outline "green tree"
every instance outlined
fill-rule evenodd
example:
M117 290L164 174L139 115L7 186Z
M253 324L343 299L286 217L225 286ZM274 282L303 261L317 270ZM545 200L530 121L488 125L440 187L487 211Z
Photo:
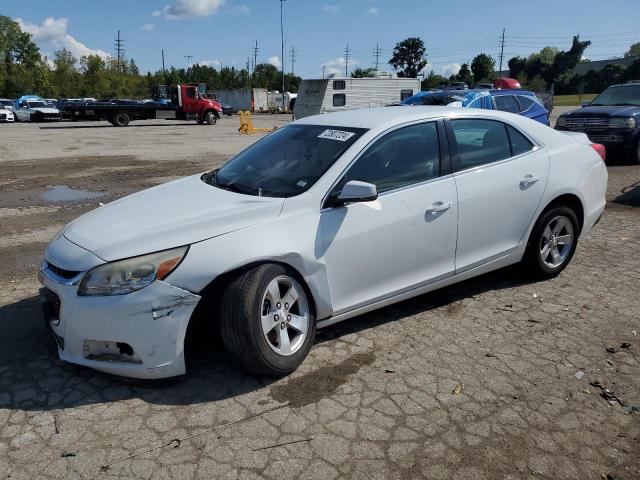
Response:
M353 78L362 78L367 77L369 73L375 71L375 68L357 68L351 72L350 76Z
M448 80L444 76L436 74L432 71L422 80L421 85L422 90L427 90L436 88L442 85L448 84Z
M281 90L281 78L280 73L274 65L270 64L258 64L254 70L252 78L254 87L262 88L266 88L269 90Z
M636 43L632 44L629 49L624 55L624 57L640 56L640 41Z
M495 77L495 60L490 56L483 53L479 53L473 60L471 64L471 70L476 81L479 82L491 80Z
M388 63L398 70L398 77L416 78L421 70L422 71L427 64L425 57L426 49L422 40L418 37L410 37L396 44L391 58Z
M474 79L468 64L467 63L463 63L458 73L456 74L455 79L457 81L464 82L468 85L473 85Z
M559 49L555 47L548 46L543 48L537 53L533 53L529 56L529 60L538 59L544 65L551 65L559 51Z

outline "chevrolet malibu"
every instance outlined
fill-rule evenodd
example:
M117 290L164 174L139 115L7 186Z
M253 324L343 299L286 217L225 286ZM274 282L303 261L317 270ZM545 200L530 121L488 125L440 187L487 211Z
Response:
M309 353L318 328L518 262L533 276L556 277L570 262L579 238L597 222L604 209L607 178L603 149L581 133L565 134L518 115L496 111L442 107L390 107L334 113L295 121L251 145L220 168L161 185L118 200L79 217L61 230L47 247L39 275L46 318L54 334L60 359L110 373L140 378L159 378L185 374L185 338L199 315L207 322L217 322L226 349L243 367L252 373L279 376L293 371Z

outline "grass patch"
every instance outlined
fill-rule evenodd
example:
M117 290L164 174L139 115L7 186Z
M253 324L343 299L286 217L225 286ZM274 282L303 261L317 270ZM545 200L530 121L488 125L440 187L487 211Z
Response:
M554 106L580 106L582 102L587 102L593 100L598 94L584 94L582 95L562 95L554 96Z

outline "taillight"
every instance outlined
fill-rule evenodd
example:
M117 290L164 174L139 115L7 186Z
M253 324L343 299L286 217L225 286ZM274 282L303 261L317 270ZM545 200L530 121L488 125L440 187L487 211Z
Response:
M596 143L592 143L591 146L599 155L604 163L605 161L606 163L606 149L604 145Z

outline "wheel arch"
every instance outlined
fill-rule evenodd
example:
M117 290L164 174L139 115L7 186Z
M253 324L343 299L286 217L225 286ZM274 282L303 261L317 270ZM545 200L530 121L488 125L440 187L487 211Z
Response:
M574 193L564 193L557 196L547 203L538 216L538 218L551 208L560 205L568 206L574 210L579 222L579 231L581 232L584 226L585 212L585 208L583 202L579 196Z
M216 118L216 119L220 119L221 117L219 113L216 109L212 108L208 108L202 112L201 118L204 120L204 119L209 112L213 113Z

